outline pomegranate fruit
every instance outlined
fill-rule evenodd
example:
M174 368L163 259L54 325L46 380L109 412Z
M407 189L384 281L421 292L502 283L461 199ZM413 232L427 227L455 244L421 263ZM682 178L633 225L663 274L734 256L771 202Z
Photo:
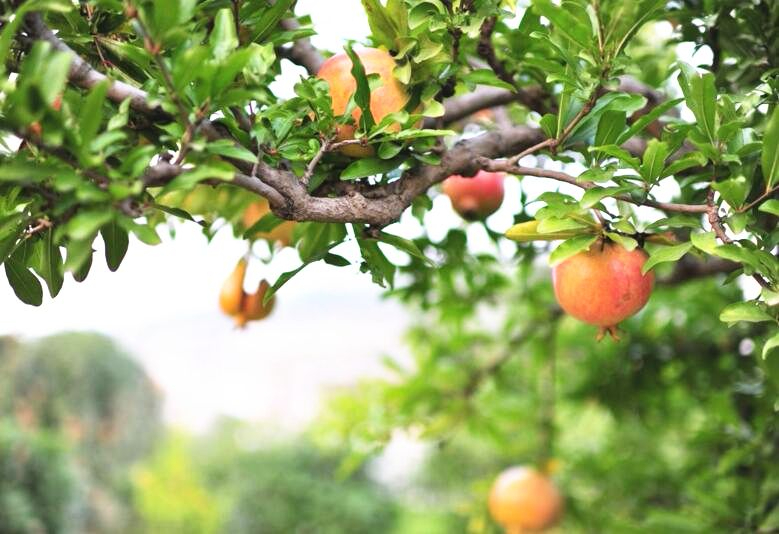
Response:
M370 101L370 109L374 119L377 123L389 114L403 109L409 98L404 86L392 75L396 64L389 52L374 48L366 48L356 51L367 75L378 74L382 84L371 92ZM332 108L335 115L341 115L345 112L350 99L356 89L356 82L351 72L352 62L347 54L343 53L334 56L325 61L317 75L321 79L326 80L329 84ZM340 152L353 157L366 157L374 154L373 147L354 144L342 147ZM336 132L336 140L342 141L354 138L355 127L351 125L339 125ZM356 123L361 115L360 107L355 107L351 114ZM396 124L389 130L396 131L400 130L400 125Z
M266 293L270 286L266 280L262 280L259 284L257 291L254 293L245 295L241 307L240 312L236 315L235 320L238 327L243 328L248 321L261 320L268 316L271 312L275 303L275 297L271 298L267 305L263 305L263 300Z
M453 209L463 218L470 221L483 219L497 211L503 202L504 194L504 174L489 172L481 170L471 178L467 178L457 175L450 176L443 183L443 191L450 199Z
M616 324L636 313L647 303L653 287L654 275L651 271L643 276L641 270L648 256L641 248L629 251L620 245L610 242L595 243L588 251L579 253L563 261L553 269L553 282L556 299L565 312L584 322L601 327L600 337L607 331L616 338Z
M259 232L251 237L257 239L266 239L273 243L278 243L283 247L289 246L292 240L292 234L296 224L294 221L285 221L280 224L268 232ZM249 205L244 212L242 220L244 227L248 229L271 211L267 199L261 199Z
M561 514L563 506L562 497L553 482L546 476L533 468L522 466L516 466L503 471L494 482L489 495L489 510L494 520L501 525L510 533L528 530L541 530L549 527L557 521Z
M223 284L219 296L219 305L223 312L229 316L233 316L240 312L244 297L243 284L247 266L247 262L245 258L241 258L238 262L233 270Z

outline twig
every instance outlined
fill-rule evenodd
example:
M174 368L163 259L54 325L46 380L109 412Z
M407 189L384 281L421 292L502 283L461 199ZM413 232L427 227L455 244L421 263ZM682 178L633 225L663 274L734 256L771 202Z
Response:
M26 237L28 238L44 230L48 229L52 227L52 222L47 219L43 218L38 218L35 225L25 232Z
M714 201L714 191L711 187L707 193L707 209L706 211L708 220L716 236L724 243L728 244L732 243L732 239L727 235L719 215L717 206Z
M331 144L331 139L326 139L322 138L320 148L309 163L304 174L300 179L304 186L308 187L311 178L318 164L324 155L326 153L330 150Z
M710 187L707 193L707 218L716 236L725 244L732 244L733 240L727 235L718 212L718 207L714 200L714 190ZM753 273L752 278L762 287L768 289L772 289L771 285L763 276L758 273Z
M477 53L485 60L496 75L503 81L514 87L516 86L513 75L508 72L503 63L497 58L492 41L492 36L497 20L497 16L492 16L485 19L480 29L480 36L477 48Z
M484 158L477 158L477 162L485 169L491 171L499 171L517 175L547 178L571 184L586 190L597 186L594 182L582 181L564 172L530 167L525 167L508 164L508 161L497 161ZM686 204L660 202L649 199L639 201L623 195L616 195L611 198L641 206L644 205L668 212L691 213L708 213L709 209L708 205Z
M779 184L778 184L772 188L768 189L756 199L746 205L734 210L737 213L743 213L750 210L761 203L766 200L779 191Z

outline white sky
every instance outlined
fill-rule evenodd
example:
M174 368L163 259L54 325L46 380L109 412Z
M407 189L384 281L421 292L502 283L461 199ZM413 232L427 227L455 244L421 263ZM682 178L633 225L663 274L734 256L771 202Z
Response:
M393 301L380 300L381 290L354 266L340 269L320 264L311 265L281 290L274 313L267 320L250 325L246 331L236 331L218 309L217 297L221 284L246 246L224 230L209 245L195 224L180 224L175 241L163 235L164 244L151 248L133 240L125 260L117 273L108 272L99 249L90 276L80 285L68 277L60 295L37 308L24 305L16 299L7 283L0 283L0 334L14 334L28 339L67 330L96 331L112 336L141 361L164 394L166 420L194 431L205 430L219 413L269 423L287 430L301 429L318 411L322 396L329 388L354 383L358 378L383 372L379 360L385 354L404 356L402 334L407 323L407 312ZM369 33L359 0L318 1L300 0L297 12L310 14L319 33L313 40L319 48L339 50L347 39L362 39ZM464 225L450 209L447 198L437 197L428 219L431 236L439 239L449 228ZM494 230L505 231L519 207L517 181L507 179L505 204L488 222ZM281 273L300 264L294 251L286 250L267 268L255 265L249 276L251 286L261 276L274 280ZM302 71L287 63L285 76L275 87L279 94L288 94ZM388 231L413 238L420 229L414 219L408 216ZM483 229L474 224L467 229L475 249L490 247ZM526 180L525 189L531 196L551 188L549 182ZM342 253L355 260L354 246L346 245ZM675 191L664 188L669 198Z

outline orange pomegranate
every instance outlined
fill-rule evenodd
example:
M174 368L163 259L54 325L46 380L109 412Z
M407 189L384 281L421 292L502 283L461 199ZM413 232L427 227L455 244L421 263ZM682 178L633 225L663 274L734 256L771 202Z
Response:
M268 232L260 232L253 236L255 238L267 239L269 241L278 243L283 247L289 246L292 240L292 234L296 224L294 221L285 221L280 224ZM271 211L267 199L261 199L249 205L244 212L242 221L245 228L249 228Z
M483 219L497 211L503 202L504 194L504 174L489 172L481 170L475 176L468 178L457 175L450 176L443 183L443 191L450 199L453 209L463 218L470 221Z
M247 262L245 258L241 258L238 262L233 270L223 284L219 296L219 303L220 307L225 314L232 316L240 312L244 298L243 284L247 266Z
M373 117L377 123L390 113L401 111L408 101L409 97L403 85L392 75L396 64L389 52L374 48L366 48L356 51L367 75L378 74L382 84L371 92L370 107ZM334 56L325 61L317 75L321 79L326 80L329 84L333 111L337 116L345 113L349 101L356 89L356 82L351 72L352 62L347 54L343 53ZM348 145L341 148L342 153L354 157L366 157L374 154L374 150L371 146ZM336 140L341 141L354 138L355 127L351 125L340 125L336 133ZM356 123L362 114L358 106L351 113ZM392 131L399 131L400 125L393 125Z
M558 302L564 311L582 321L601 327L601 335L606 332L616 335L616 324L636 313L647 303L653 287L654 275L651 271L645 275L640 272L648 256L642 249L628 250L618 244L610 242L598 242L587 251L579 253L565 260L553 269L553 282L555 294Z
M261 320L268 316L273 309L275 302L275 296L271 298L267 305L262 304L264 297L270 286L266 280L262 280L259 284L257 291L254 293L245 295L242 304L240 311L235 317L236 326L243 328L248 321Z
M508 533L515 533L542 530L551 526L556 522L561 514L563 506L562 498L553 482L546 476L533 468L522 466L516 466L503 471L494 482L489 495L489 510L494 520L505 528Z

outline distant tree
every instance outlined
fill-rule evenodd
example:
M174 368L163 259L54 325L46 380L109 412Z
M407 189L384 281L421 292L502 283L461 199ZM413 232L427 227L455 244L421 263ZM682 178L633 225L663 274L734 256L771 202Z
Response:
M116 529L130 520L128 470L131 465L148 454L158 438L161 429L160 400L157 390L139 364L120 350L114 342L101 335L72 333L51 336L29 344L22 344L5 337L0 345L0 408L0 413L15 420L16 424L28 431L61 436L68 446L70 456L75 459L75 470L81 490L90 494L83 503L86 528Z
M5 534L62 533L76 532L73 527L80 522L73 515L74 511L71 506L78 494L71 461L66 444L54 433L43 431L32 431L24 429L7 419L0 419L0 532Z
M225 520L224 533L249 534L291 532L329 534L339 534L345 532L364 532L387 533L394 532L399 511L394 498L376 483L368 479L365 470L359 469L344 474L340 468L344 458L343 451L329 451L316 447L305 437L267 443L267 439L261 439L262 446L257 448L241 444L252 441L252 428L225 420L214 428L209 439L201 443L195 450L202 463L208 485L230 502Z

